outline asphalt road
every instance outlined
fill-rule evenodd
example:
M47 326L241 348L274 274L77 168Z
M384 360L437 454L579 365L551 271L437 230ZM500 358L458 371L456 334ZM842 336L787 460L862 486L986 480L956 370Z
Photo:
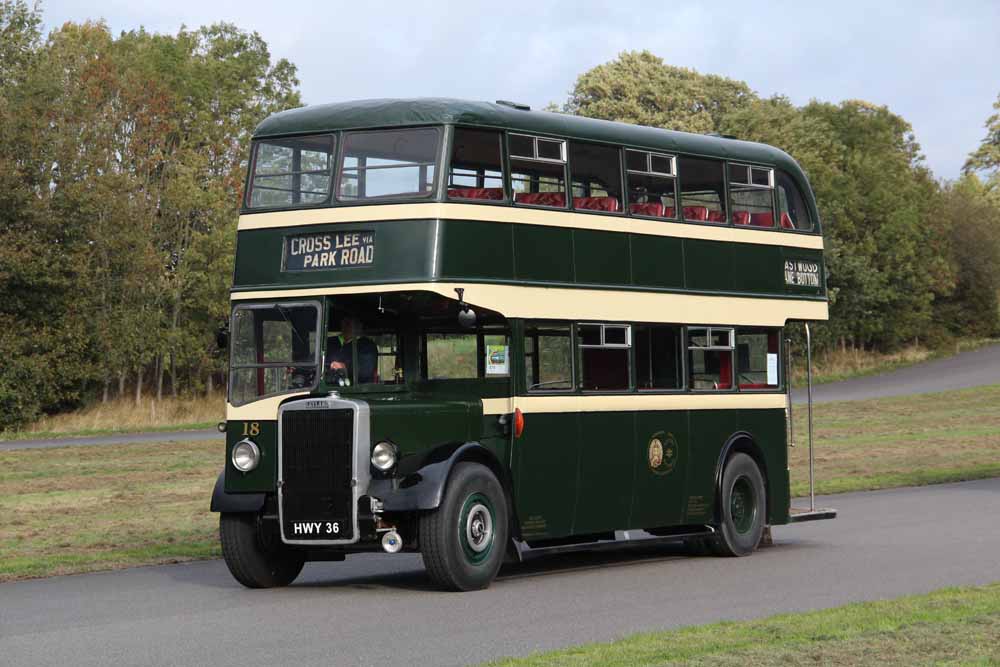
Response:
M924 393L939 392L995 384L1000 384L1000 345L993 345L974 350L960 353L954 356L914 365L879 375L870 376L814 386L814 403L838 401L859 400ZM800 404L806 402L806 393L804 389L793 391L793 401Z
M18 449L32 449L87 445L100 445L147 442L168 442L221 440L223 437L216 428L208 430L190 430L137 433L82 437L56 438L26 440L0 441L0 452Z
M220 560L0 584L0 663L14 665L206 664L273 667L277 665L454 665L621 637L635 632L835 606L853 601L881 599L956 585L986 584L1000 579L1000 479L957 484L842 495L821 500L841 510L837 520L775 528L775 545L745 559L690 558L671 548L631 553L550 556L524 565L506 567L490 590L463 594L434 592L416 555L355 555L344 562L308 564L298 583L284 590L248 591L233 582Z

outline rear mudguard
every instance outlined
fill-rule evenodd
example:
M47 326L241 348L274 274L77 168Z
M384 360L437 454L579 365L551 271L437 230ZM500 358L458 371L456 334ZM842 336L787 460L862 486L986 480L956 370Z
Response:
M240 512L258 512L264 507L266 493L247 493L231 494L225 492L225 468L218 477L212 496L210 511L231 513Z
M491 469L509 495L509 477L491 450L476 442L445 445L436 449L424 460L424 464L415 471L394 479L372 479L369 485L368 495L382 500L384 512L398 512L436 509L441 504L446 484L452 469L459 462L467 461L479 463Z

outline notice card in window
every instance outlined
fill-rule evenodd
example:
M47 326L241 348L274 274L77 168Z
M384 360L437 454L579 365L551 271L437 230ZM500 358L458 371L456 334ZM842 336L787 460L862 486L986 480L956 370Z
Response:
M773 386L778 386L778 355L775 353L767 353L767 367L766 371L767 377L767 384Z
M485 370L487 376L502 375L509 375L509 363L508 346L504 345L486 345L486 361Z

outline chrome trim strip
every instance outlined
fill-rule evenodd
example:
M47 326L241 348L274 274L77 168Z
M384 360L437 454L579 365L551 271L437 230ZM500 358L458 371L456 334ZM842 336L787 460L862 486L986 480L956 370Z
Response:
M277 476L279 529L282 541L287 544L306 545L340 545L357 543L360 539L358 504L360 497L366 494L370 483L369 453L371 448L370 435L370 409L366 401L351 399L342 399L337 396L329 396L295 401L282 405L278 410L278 467ZM286 411L297 410L338 409L351 408L354 412L354 432L353 436L354 460L352 483L352 501L351 514L353 518L353 538L344 540L295 540L286 538L284 532L283 509L283 467L282 463L283 441L283 416Z

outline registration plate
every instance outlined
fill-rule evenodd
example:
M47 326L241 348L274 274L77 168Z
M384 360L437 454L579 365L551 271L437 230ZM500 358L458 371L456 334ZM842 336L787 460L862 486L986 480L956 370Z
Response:
M290 534L288 537L294 538L333 538L341 536L343 531L342 523L338 521L333 522L327 521L293 521L289 522Z

